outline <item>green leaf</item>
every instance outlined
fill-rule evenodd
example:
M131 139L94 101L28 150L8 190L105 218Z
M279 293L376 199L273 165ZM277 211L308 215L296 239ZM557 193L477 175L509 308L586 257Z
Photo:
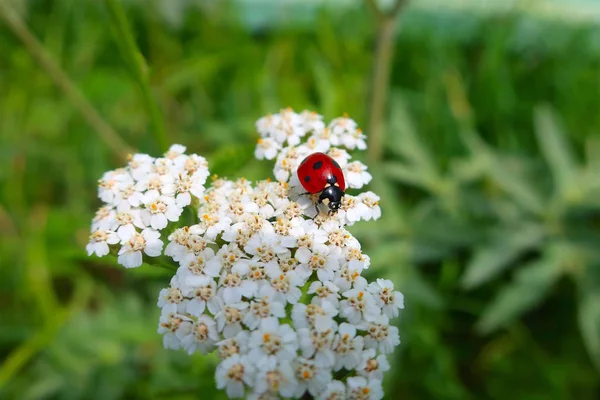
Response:
M535 111L534 116L535 132L540 149L548 164L553 175L556 187L560 193L566 193L569 187L573 185L577 172L577 165L572 151L567 140L554 115L547 106L538 106Z
M472 260L468 265L462 277L462 286L468 289L473 289L491 280L508 267L524 252L540 243L544 236L544 232L543 228L537 225L529 224L530 225L519 226L509 230L505 228L496 232L495 236L491 239L490 243L476 250Z
M321 106L320 114L327 115L332 115L335 111L335 107L337 96L337 92L331 89L335 80L331 70L316 49L312 48L310 52L312 54L311 71L314 80L317 84L317 91L319 98L319 102Z
M248 49L244 48L237 48L233 49L227 49L214 53L209 54L195 55L167 68L164 73L165 77L162 83L161 89L170 92L177 92L190 87L193 87L197 82L209 79L242 57L248 56Z
M382 210L382 214L385 215L385 222L381 221L378 223L394 225L396 232L403 232L407 230L406 211L405 206L395 187L390 180L384 179L374 179L369 187L381 197L380 206ZM374 177L383 176L385 168L383 168L381 164L374 164L369 167Z
M253 159L255 144L245 143L247 144L238 144L221 147L208 156L208 160L211 173L221 176L226 176L229 174L234 174L249 164Z
M577 318L580 331L584 344L592 361L600 372L600 274L599 269L600 265L596 264L587 267L586 273L582 274L579 283L580 298L578 304L578 309Z
M470 183L479 180L486 175L486 164L484 158L475 154L469 156L471 157L463 159L458 158L450 160L450 167L452 175L452 178L461 183Z
M388 145L390 150L398 155L402 156L422 174L432 179L438 177L438 172L434 159L427 148L423 143L413 124L401 95L397 94L391 97L390 106L391 111L390 128L390 133L388 136Z
M391 240L383 242L378 241L375 246L370 257L371 265L369 272L374 272L374 277L379 274L383 274L387 270L391 270L400 273L406 269L407 252L408 250L407 243L397 240ZM399 275L400 280L406 279L406 277Z
M490 305L485 309L476 325L476 329L479 333L488 334L508 324L536 306L543 300L548 292L561 275L562 269L562 257L558 257L555 251L550 251L541 258L519 268L514 281L510 284L502 288Z
M393 241L389 241L385 243L379 243L374 247L371 259L371 267L364 273L366 278L372 280L382 277L393 280L398 288L410 302L417 303L433 309L441 309L444 305L444 301L440 293L424 278L419 270L413 265L406 261L408 249L405 242Z
M583 340L591 359L598 370L600 371L600 293L586 293L579 302L578 309L578 322Z
M506 161L494 156L491 160L488 171L493 181L525 209L532 213L538 215L542 213L544 209L544 202L541 197L534 189L534 184L527 181L526 177L510 168Z
M414 302L429 308L438 310L443 308L445 305L443 297L428 281L424 279L420 273L415 271L405 283L399 283L398 288L404 295L408 302Z
M540 215L544 210L544 202L532 183L528 181L522 172L514 167L508 158L503 157L490 147L473 131L461 131L461 138L471 153L473 158L476 159L477 167L483 169L492 180L499 187L516 201L522 207L533 214Z
M410 221L410 229L409 233L412 235L414 244L420 247L437 247L443 252L462 247L469 246L480 237L482 231L463 219L453 218L440 211L438 206L435 202L425 200L412 210Z
M586 137L584 145L585 157L587 164L586 169L590 171L595 171L600 170L600 137L596 135L592 136ZM593 175L597 178L597 173Z
M427 177L422 174L417 168L408 165L403 162L386 162L384 165L384 173L390 178L400 182L427 190L431 190L431 182L429 182Z

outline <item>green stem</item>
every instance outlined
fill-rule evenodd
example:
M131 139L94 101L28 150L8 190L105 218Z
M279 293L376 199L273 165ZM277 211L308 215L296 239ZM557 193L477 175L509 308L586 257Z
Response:
M178 268L177 266L170 264L169 264L162 262L159 262L155 263L146 263L147 265L152 266L158 267L164 269L165 269L171 272L176 272Z
M110 19L116 35L117 42L125 59L129 66L130 71L140 87L143 102L151 120L152 130L160 150L164 152L168 149L168 140L161 112L151 90L149 78L149 70L145 60L137 46L128 20L119 0L105 0L106 7L109 12Z
M380 160L383 152L383 127L384 113L387 101L389 89L392 59L393 59L394 43L398 15L408 0L396 0L394 4L390 10L386 12L379 9L375 0L365 0L367 6L375 15L377 26L377 35L374 59L368 115L368 157L371 162L376 162Z

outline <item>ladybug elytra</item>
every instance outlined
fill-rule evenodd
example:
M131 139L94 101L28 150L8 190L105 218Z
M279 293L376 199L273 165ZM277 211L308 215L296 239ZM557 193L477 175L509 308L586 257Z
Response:
M298 168L297 174L302 186L308 191L303 194L311 194L320 193L317 204L314 206L319 214L318 204L322 203L328 206L330 210L329 213L333 214L340 208L342 199L345 194L345 179L341 168L337 162L328 155L321 152L316 152L308 156L303 160Z

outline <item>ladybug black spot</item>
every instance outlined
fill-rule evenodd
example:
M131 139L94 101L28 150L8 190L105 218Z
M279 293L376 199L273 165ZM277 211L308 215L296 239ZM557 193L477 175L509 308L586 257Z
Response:
M323 163L322 161L318 161L313 164L313 169L316 170L320 169L322 167Z
M310 180L310 175L309 177L308 175L304 177L304 182L309 182Z
M340 164L339 166L338 162L333 159L332 158L332 162L335 167L339 169L341 169Z

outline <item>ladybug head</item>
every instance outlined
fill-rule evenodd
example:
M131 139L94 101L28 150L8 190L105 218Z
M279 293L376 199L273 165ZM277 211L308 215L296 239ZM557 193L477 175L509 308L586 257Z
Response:
M341 206L343 196L345 195L345 192L340 189L339 186L331 185L333 186L329 186L323 190L319 198L319 203L325 203L329 208L329 215L333 214L337 212Z
M330 210L329 209L329 214L331 215L337 212L341 206L341 201L331 201L328 206Z

